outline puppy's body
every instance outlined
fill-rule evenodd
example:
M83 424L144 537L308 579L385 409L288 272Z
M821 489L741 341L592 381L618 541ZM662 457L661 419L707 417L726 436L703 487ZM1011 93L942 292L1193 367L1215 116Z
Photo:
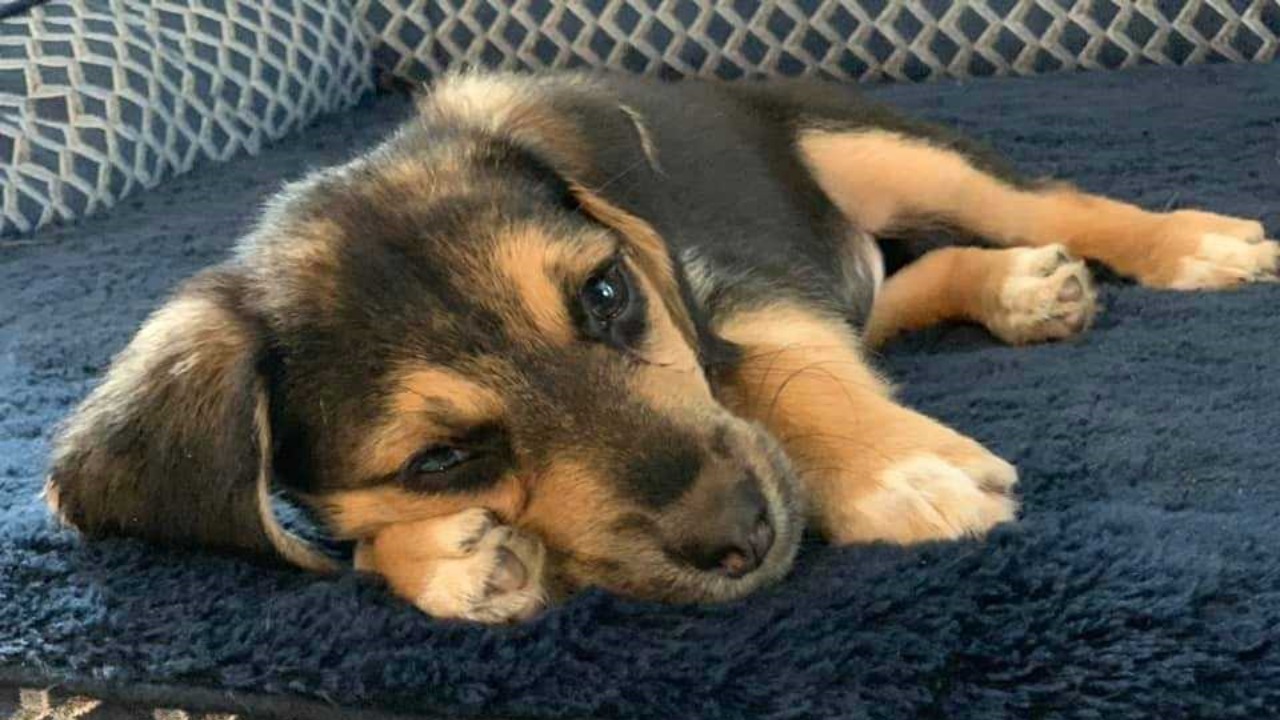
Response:
M1088 273L1072 254L1095 259L1156 287L1203 288L1274 277L1280 252L1256 223L1199 212L1155 213L1058 186L1025 183L976 145L866 103L849 90L826 85L663 84L619 77L468 75L445 81L424 99L414 120L377 150L287 188L231 262L202 274L151 319L67 426L56 451L47 495L63 517L90 534L126 533L161 541L270 553L316 569L328 563L274 523L267 500L272 486L285 485L313 506L337 534L361 541L359 564L384 576L398 593L435 615L497 621L528 617L555 591L590 585L663 600L718 600L740 596L784 574L797 547L802 515L835 542L914 542L979 534L1014 515L1015 469L966 437L900 405L861 357L861 345L944 320L977 322L1014 344L1060 338L1082 331L1095 311ZM1008 249L944 247L886 279L877 240L899 255L902 237L940 225Z
M848 317L855 325L865 321L884 270L873 237L858 227L857 219L844 214L818 184L797 142L800 133L812 129L852 132L877 129L919 138L959 151L973 163L1018 186L1025 183L986 150L937 126L913 122L866 100L855 89L839 85L798 82L724 84L694 80L666 84L622 75L585 80L565 75L541 81L545 108L572 123L573 141L591 161L584 182L596 192L655 226L692 282L701 310L712 316L735 307L771 303L790 297ZM481 80L461 93L493 94L487 83L509 80Z

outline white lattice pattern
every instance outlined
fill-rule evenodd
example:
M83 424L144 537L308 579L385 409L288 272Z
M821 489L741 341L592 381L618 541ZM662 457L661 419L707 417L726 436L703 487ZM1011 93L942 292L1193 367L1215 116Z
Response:
M151 187L166 177L187 171L200 159L224 160L241 152L256 152L265 141L279 138L321 113L351 106L372 86L369 48L346 0L151 0L55 0L0 23L0 177L4 177L0 234L26 232L54 220L70 220L110 206L139 187Z
M799 2L660 0L550 2L546 0L359 0L358 8L373 35L377 62L403 77L421 81L457 63L513 68L610 67L652 74L707 75L731 78L747 75L820 75L857 80L906 79L1002 74L1031 74L1062 69L1113 69L1145 63L1180 64L1214 61L1268 61L1275 57L1280 29L1280 4L1275 0L968 0L812 0Z
M373 65L406 79L425 80L456 64L525 68L606 67L662 76L815 75L853 80L904 80L1223 61L1271 61L1280 43L1280 0L799 0L795 2L662 0L219 0L53 0L0 23L0 235L26 232L51 221L73 219L110 206L133 190L187 170L201 159L222 160L284 135L321 113L351 106L370 89Z

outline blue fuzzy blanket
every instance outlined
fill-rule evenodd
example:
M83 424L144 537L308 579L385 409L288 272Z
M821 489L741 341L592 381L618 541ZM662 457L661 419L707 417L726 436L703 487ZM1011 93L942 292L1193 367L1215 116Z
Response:
M408 111L403 100L385 99L316 127L253 158L203 168L76 227L49 230L24 245L0 245L0 682L60 687L146 702L281 716L318 714L327 706L362 707L417 714L540 717L1073 717L1254 718L1280 715L1280 354L1280 287L1260 286L1223 294L1176 294L1110 282L1103 289L1104 310L1096 327L1077 342L1026 349L1004 348L973 328L943 328L899 342L881 360L909 402L978 438L1021 468L1024 518L979 543L834 549L810 542L787 582L740 603L715 607L663 607L588 593L527 626L499 629L433 622L355 575L326 578L214 556L170 552L127 540L84 545L54 525L37 499L51 426L82 397L144 316L179 279L222 258L263 198L288 179L372 143ZM985 137L1028 169L1152 206L1200 206L1261 219L1280 232L1280 65L1211 67L881 88L878 97Z

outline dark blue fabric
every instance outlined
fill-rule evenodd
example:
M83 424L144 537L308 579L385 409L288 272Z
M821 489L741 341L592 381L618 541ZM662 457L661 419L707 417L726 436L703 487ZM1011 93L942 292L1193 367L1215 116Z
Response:
M1022 468L1024 519L985 540L912 548L807 546L788 581L739 604L701 608L662 607L590 593L522 628L490 629L432 621L356 577L325 578L216 557L168 552L125 540L84 546L52 525L36 499L50 427L80 398L144 316L180 278L222 257L262 198L282 181L371 143L407 110L402 101L386 100L369 109L327 121L257 157L206 168L130 201L106 217L42 234L30 245L0 248L0 668L53 678L91 678L110 686L141 682L301 696L332 703L468 715L672 717L1269 717L1280 713L1280 481L1275 454L1280 431L1280 287L1266 286L1219 294L1177 294L1112 283L1103 289L1104 310L1095 328L1077 342L1026 349L1003 348L977 330L957 328L926 333L895 345L882 360L908 402L973 435ZM982 135L1033 171L1074 178L1085 187L1156 206L1195 205L1258 218L1280 231L1280 65L1210 67L883 88L878 96Z

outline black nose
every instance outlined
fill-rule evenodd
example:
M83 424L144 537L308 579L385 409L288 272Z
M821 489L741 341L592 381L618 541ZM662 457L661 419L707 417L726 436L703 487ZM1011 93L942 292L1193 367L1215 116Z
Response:
M749 476L738 482L714 507L709 508L706 516L697 520L699 526L692 529L691 538L679 552L688 563L702 570L717 572L733 578L742 577L759 567L774 542L774 530L769 520L766 502L754 477Z

